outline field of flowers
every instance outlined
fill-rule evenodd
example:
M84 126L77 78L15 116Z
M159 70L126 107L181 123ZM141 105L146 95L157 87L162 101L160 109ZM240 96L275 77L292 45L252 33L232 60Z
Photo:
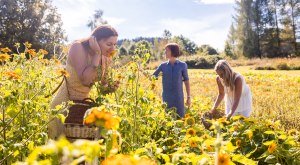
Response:
M116 91L108 87L104 89L97 83L91 94L99 106L90 110L85 119L85 123L99 127L99 133L106 138L93 141L81 140L71 143L63 137L57 141L49 140L47 136L47 125L54 116L65 118L58 113L67 108L67 104L59 106L55 109L49 109L49 104L51 97L46 97L55 89L66 73L58 56L50 60L42 58L48 53L43 50L33 50L27 42L26 49L18 54L13 54L9 60L10 48L0 48L0 73L1 77L0 86L0 164L77 164L84 161L91 164L215 164L225 165L230 164L300 164L299 114L300 100L300 71L252 71L245 67L234 68L244 75L253 93L253 114L251 118L234 117L229 122L224 118L211 121L212 127L207 131L201 122L201 116L204 112L209 111L217 94L217 87L215 82L216 74L211 70L189 70L193 105L188 109L185 119L176 120L172 111L165 113L165 106L161 101L160 95L161 87L161 79L155 81L151 76L152 70L143 70L147 65L149 55L144 48L138 48L135 55L129 63L121 64L116 61L110 75L111 80L120 82L120 86ZM113 92L108 94L100 94L102 90Z

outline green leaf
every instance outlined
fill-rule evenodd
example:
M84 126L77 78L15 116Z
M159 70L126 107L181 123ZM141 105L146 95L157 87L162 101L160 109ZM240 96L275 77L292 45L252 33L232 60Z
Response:
M276 157L273 155L269 155L265 160L264 162L271 163L276 163Z
M242 164L253 165L257 165L258 162L256 161L254 161L244 156L244 155L239 154L237 155L233 155L232 157L232 161L234 161Z
M275 135L275 132L273 131L267 131L263 132L266 134L271 134Z

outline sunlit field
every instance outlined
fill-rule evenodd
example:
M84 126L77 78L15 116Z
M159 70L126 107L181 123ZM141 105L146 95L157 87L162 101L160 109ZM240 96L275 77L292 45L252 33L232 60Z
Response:
M250 67L244 66L242 67L234 67L234 70L240 73L244 76L247 83L251 89L253 100L253 110L252 117L263 120L268 119L275 120L279 119L285 128L291 128L300 129L300 125L298 121L300 120L300 71L282 71L278 70L274 71L266 71L252 70ZM189 73L191 88L191 94L193 97L192 103L198 106L198 103L203 103L212 107L214 100L217 96L218 92L216 81L217 74L211 69L190 69ZM160 96L161 87L159 86L156 92ZM202 111L206 109L198 109ZM220 109L224 109L224 106ZM161 83L157 84L161 85Z

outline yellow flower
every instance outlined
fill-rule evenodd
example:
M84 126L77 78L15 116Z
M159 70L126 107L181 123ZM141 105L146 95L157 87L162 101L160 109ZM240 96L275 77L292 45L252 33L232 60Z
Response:
M35 49L28 49L27 52L33 57L37 56L36 55Z
M268 149L269 153L273 153L276 149L277 147L276 143L272 142L274 143L271 143L268 147Z
M218 156L218 165L229 165L231 161L230 160L230 156L228 154L224 153L219 153Z
M29 48L27 49L31 48L32 44L28 43L30 42L25 42L24 44L26 48Z
M1 48L1 51L5 53L11 52L11 50L7 47L3 48Z
M247 130L246 133L247 134L249 139L252 139L253 137L253 131L251 130Z
M96 120L95 115L92 113L90 113L84 120L84 125L92 125Z
M189 143L190 147L194 148L198 147L197 140L197 139L192 137L192 138L189 139Z
M10 71L5 73L9 78L10 79L14 79L15 80L20 79L20 76L16 73L14 71Z
M5 53L6 54L0 54L0 62L2 62L6 61L10 59L10 56L9 55Z
M60 69L57 71L58 75L60 75L68 77L70 76L68 72L64 69Z
M114 50L108 54L108 57L112 57L116 55L117 54L117 50Z
M188 125L193 126L195 123L195 119L191 117L189 117L185 119L185 125Z
M239 138L236 142L236 146L240 147L241 145L241 140Z
M47 55L49 53L45 50L44 49L40 49L39 52L40 53L44 55Z
M103 119L105 114L105 112L103 111L104 110L100 111L96 108L92 110L93 115L94 114L97 119Z
M186 133L187 135L194 136L196 135L196 131L192 128L189 128Z
M110 118L110 119L105 121L105 123L104 127L107 129L114 129L115 130L119 128L119 122L120 122L118 118L112 117L114 118Z
M297 130L296 129L292 129L288 131L288 134L292 136L296 135L297 134Z

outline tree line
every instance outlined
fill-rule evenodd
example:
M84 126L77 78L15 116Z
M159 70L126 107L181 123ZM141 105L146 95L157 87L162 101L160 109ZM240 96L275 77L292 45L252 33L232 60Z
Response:
M234 20L231 26L228 34L228 38L225 44L225 49L224 51L226 55L236 58L242 56L250 58L256 57L260 58L267 57L281 57L300 56L300 0L235 0L235 8L236 14L233 16Z

